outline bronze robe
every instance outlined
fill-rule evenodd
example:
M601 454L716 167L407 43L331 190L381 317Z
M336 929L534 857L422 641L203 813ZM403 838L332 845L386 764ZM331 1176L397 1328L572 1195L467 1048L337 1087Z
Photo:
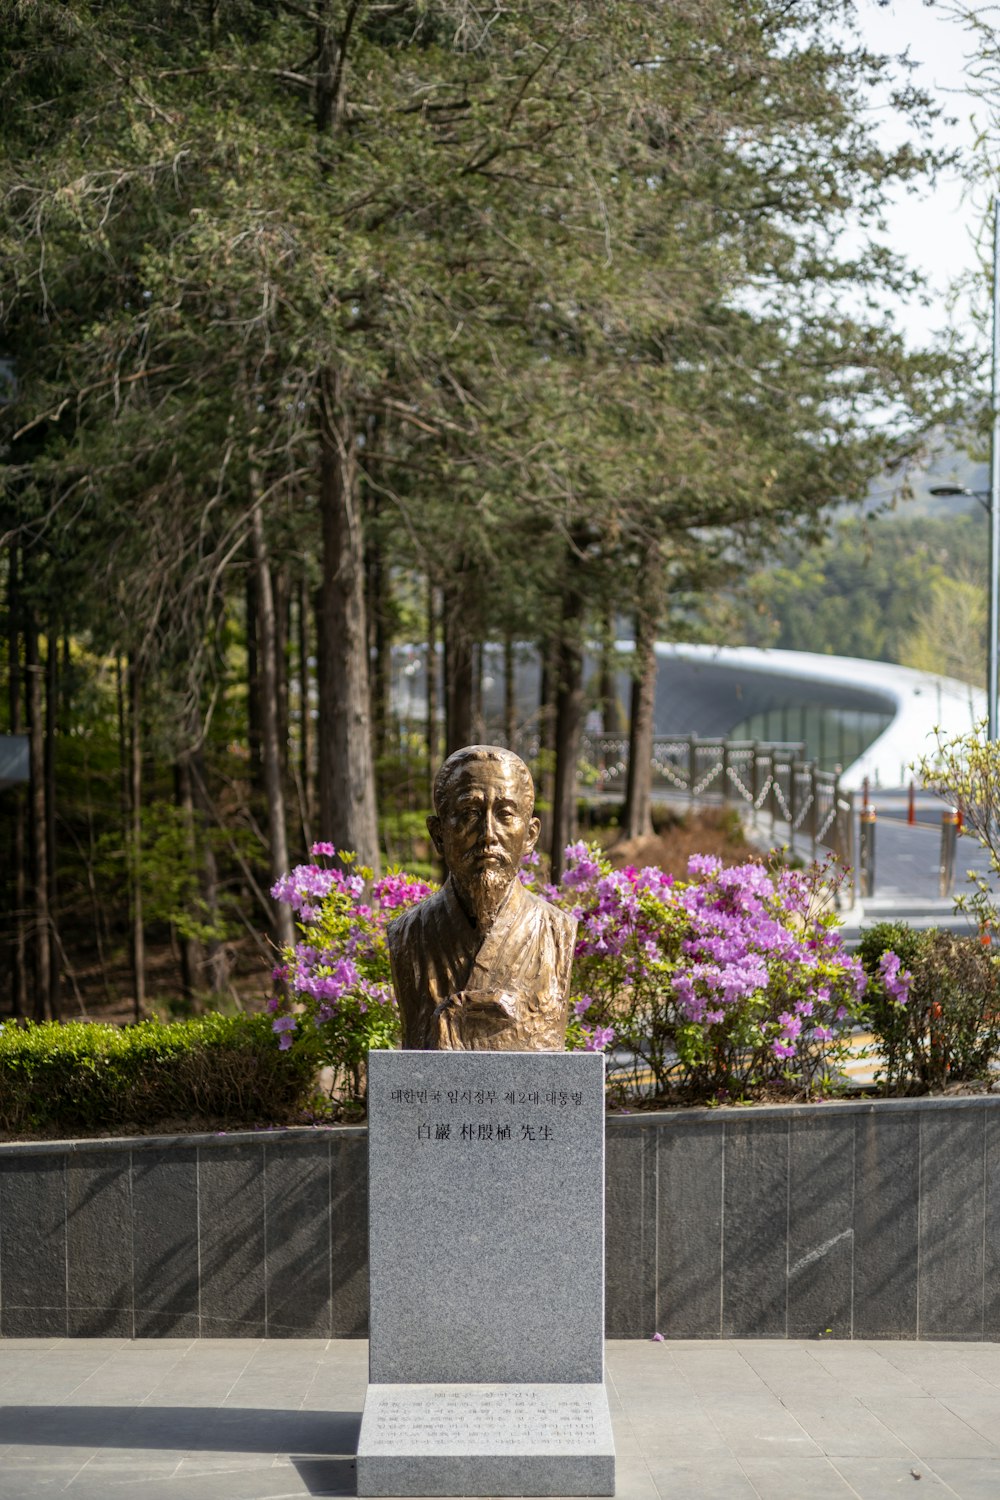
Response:
M515 878L492 927L484 934L470 921L458 899L449 876L440 890L389 924L386 937L402 1022L402 1047L407 1050L563 1050L568 1013L568 995L576 928L576 918L529 892ZM451 997L464 992L472 1002L437 1010Z

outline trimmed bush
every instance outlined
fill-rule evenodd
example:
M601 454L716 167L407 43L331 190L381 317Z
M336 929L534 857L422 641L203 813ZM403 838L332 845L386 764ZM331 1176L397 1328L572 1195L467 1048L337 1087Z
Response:
M165 1121L190 1120L230 1124L281 1123L306 1104L314 1089L316 1062L306 1049L291 1055L277 1051L267 1015L210 1016L176 1023L149 1021L130 1027L81 1022L0 1026L0 1129L6 1134L149 1129Z
M865 997L866 1016L884 1065L875 1075L885 1094L923 1093L961 1084L985 1084L992 1076L991 1066L1000 1056L1000 962L978 938L937 930L917 932L901 924L883 923L863 935L859 951L870 981ZM905 968L894 963L887 968L885 955L894 953Z

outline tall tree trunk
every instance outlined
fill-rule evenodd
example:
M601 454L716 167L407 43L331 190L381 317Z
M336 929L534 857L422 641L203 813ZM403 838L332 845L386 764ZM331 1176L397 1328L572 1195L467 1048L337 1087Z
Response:
M576 837L577 775L583 720L583 653L581 635L583 600L579 579L579 565L574 555L570 555L571 580L564 593L560 633L558 642L555 726L555 753L551 853L551 880L556 884L562 875L564 847Z
M599 693L602 728L605 734L620 734L623 727L617 688L618 656L615 647L613 614L609 611L605 619L600 658Z
M364 550L358 498L353 431L344 407L340 376L326 371L321 382L319 409L320 468L319 473L323 590L319 660L320 719L319 760L320 833L340 850L355 852L362 863L378 871L380 865L371 733L364 586Z
M213 994L225 994L229 984L229 954L225 943L219 935L220 925L219 881L216 857L211 839L205 836L201 841L202 894L213 935L207 940L204 964L208 979L208 986ZM199 721L191 741L198 746L191 752L189 763L195 809L206 826L218 821L217 811L211 804L206 784L202 731L199 712Z
M504 637L504 735L507 747L514 749L517 732L516 691L515 672L516 668L514 646L512 634L509 630Z
M651 836L653 832L651 812L654 717L657 670L655 644L662 579L656 556L650 555L643 569L643 585L640 591L641 605L635 621L635 658L631 697L627 783L622 828L622 838L633 839Z
M142 685L140 668L134 657L129 657L127 679L130 728L128 792L132 873L131 884L131 952L134 999L134 1014L136 1021L142 1020L146 1002L146 967L141 868L142 864L142 738L141 729Z
M27 610L25 621L25 666L27 693L27 723L29 738L30 803L29 834L33 896L33 920L32 939L34 982L33 1009L36 1020L51 1019L50 921L48 887L45 796L45 762L42 672L39 655L38 630L32 613Z
M473 699L472 732L474 740L479 744L486 740L486 729L483 685L485 648L482 641L473 644Z
M467 606L461 589L445 587L443 591L443 608L446 649L445 711L446 721L446 756L474 741L473 641L468 626ZM462 570L464 564L459 560L457 569Z
M309 658L310 612L308 582L304 574L299 580L297 616L298 636L299 700L300 731L298 782L303 849L307 852L312 842L312 827L315 803L314 741L311 699L311 685L312 677Z
M433 779L437 768L440 749L438 727L439 699L439 664L437 647L438 633L438 611L437 591L432 581L428 577L427 591L426 682L427 704L427 725L426 732L428 755L428 803L430 802Z
M380 502L379 492L367 483L364 487L366 528L365 545L365 600L369 634L369 660L371 664L371 709L374 753L377 761L384 756L387 748L389 720L389 696L391 676L388 585L381 542L377 530ZM373 461L372 448L376 434L375 419L370 419L367 428L366 463L370 466Z
M50 1014L57 1020L61 1013L61 978L60 947L57 927L58 904L56 837L56 787L55 754L59 700L58 633L50 627L46 640L45 742L44 747L46 865L48 885Z
M12 858L13 862L13 915L11 985L11 1010L14 1018L27 1015L28 999L27 950L25 924L27 899L26 844L26 815L24 787L16 786L9 795L13 798ZM24 734L23 699L23 677L20 652L21 614L18 549L12 545L10 549L8 579L8 602L9 724L11 735Z
M283 877L290 868L288 852L279 722L277 640L274 597L264 529L260 479L252 463L250 472L252 496L251 529L257 587L259 696L263 779L267 806L270 873L272 884ZM274 935L280 947L292 946L296 940L292 911L287 903L275 902Z
M538 773L536 779L537 809L542 825L539 844L543 849L550 848L552 838L554 786L556 707L555 701L558 672L556 635L553 631L539 643L540 674L538 720L539 751L538 756Z
M192 875L198 871L198 854L195 822L193 781L190 749L184 748L178 755L174 765L175 799L181 818L187 862ZM204 957L200 940L189 934L179 933L182 990L186 1002L193 1003L202 984Z
M262 770L260 698L260 677L258 657L258 589L256 565L253 558L245 582L245 627L247 658L247 728L251 787L255 791L263 791Z
M288 769L289 714L288 677L288 652L290 628L290 588L287 568L282 565L271 567L270 571L274 616L275 701L277 720L277 732L282 772L284 777Z

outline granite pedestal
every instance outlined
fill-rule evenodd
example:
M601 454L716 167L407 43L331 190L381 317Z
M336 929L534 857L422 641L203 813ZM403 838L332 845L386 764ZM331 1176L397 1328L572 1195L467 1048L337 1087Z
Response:
M370 1296L370 1381L358 1449L358 1495L609 1495L614 1493L614 1450L604 1385L604 1060L601 1054L376 1052L369 1059Z

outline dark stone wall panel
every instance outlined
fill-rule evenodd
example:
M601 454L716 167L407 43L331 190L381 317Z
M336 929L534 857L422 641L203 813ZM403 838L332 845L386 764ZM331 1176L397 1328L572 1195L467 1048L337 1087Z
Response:
M203 1336L264 1337L266 1330L264 1182L264 1147L263 1143L204 1149L198 1151L199 1225L201 1269L201 1327Z
M68 1330L70 1335L131 1338L134 1333L130 1151L111 1150L68 1159L67 1175L67 1262Z
M875 1108L857 1118L855 1149L855 1244L854 1337L914 1339L917 1335L917 1301L919 1154L919 1121L912 1112L883 1112Z
M725 1337L785 1337L787 1320L788 1122L749 1118L725 1122L725 1164L723 1254L723 1303L722 1332Z
M671 1338L712 1337L721 1336L722 1308L723 1132L716 1121L657 1130L659 1195L658 1210L658 1331Z
M23 1157L4 1162L0 1181L0 1337L66 1336L68 1329L66 1293L66 1174L65 1157Z
M838 1339L852 1336L853 1255L854 1243L854 1117L841 1115L825 1119L802 1119L789 1134L788 1337L797 1338L829 1335Z
M984 1217L984 1246L985 1252L984 1279L983 1338L990 1341L1000 1341L1000 1112L984 1111L985 1138L984 1142L985 1194Z
M368 1165L366 1136L349 1136L331 1142L330 1170L331 1234L332 1337L366 1337L368 1332Z
M1000 1098L985 1098L676 1114L655 1120L609 1119L607 1129L607 1331L625 1337L809 1336L829 1329L840 1338L1000 1338ZM361 1130L220 1138L0 1145L0 1336L107 1335L364 1336L368 1294L367 1139Z
M266 1263L267 1335L273 1337L331 1337L330 1154L327 1140L318 1140L315 1146L269 1144L264 1147L266 1213Z
M984 1217L985 1208L984 1149L985 1113L967 1111L951 1114L922 1114L919 1118L920 1133L919 1292L918 1338L982 1338L983 1329Z
M199 1332L198 1210L197 1149L174 1149L134 1153L132 1175L135 1337L166 1335L195 1337Z
M605 1330L608 1338L651 1337L656 1330L657 1229L656 1132L637 1126L616 1129L607 1133L605 1187Z

